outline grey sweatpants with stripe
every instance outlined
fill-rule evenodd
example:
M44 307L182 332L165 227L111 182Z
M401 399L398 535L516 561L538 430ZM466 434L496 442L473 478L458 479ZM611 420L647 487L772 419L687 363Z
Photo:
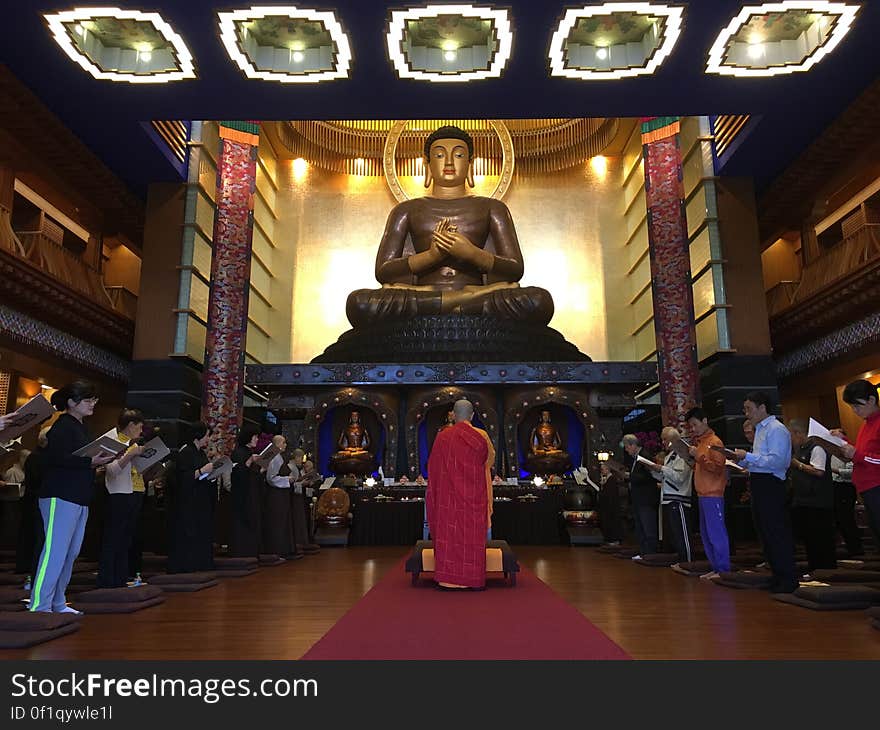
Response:
M61 611L66 605L65 592L70 579L74 562L79 553L82 543L89 512L88 507L53 497L39 499L39 506L45 530L45 541L32 586L31 601L28 610L40 612Z

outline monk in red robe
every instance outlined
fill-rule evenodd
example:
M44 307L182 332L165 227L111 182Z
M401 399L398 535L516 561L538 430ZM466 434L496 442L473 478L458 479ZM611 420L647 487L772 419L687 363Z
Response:
M426 493L427 518L434 545L435 568L434 579L443 588L483 588L485 584L486 562L486 541L493 504L490 468L495 458L495 452L488 434L472 425L473 406L468 400L458 400L453 407L455 426L441 430L435 439L428 463L428 487Z

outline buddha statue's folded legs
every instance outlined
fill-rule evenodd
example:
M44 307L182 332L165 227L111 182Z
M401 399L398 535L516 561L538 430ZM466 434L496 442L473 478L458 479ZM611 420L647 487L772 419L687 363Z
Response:
M444 291L426 287L393 285L374 290L364 289L354 291L347 297L346 314L353 327L358 328L389 322L400 322L413 317L446 314L458 314L479 315L543 326L548 324L554 313L553 301L550 293L540 287L520 287L516 284L503 283L481 286L468 286L461 289Z

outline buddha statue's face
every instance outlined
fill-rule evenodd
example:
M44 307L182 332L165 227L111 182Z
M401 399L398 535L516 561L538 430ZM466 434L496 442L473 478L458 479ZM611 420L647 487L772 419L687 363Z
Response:
M463 185L467 177L470 160L467 144L463 141L458 139L437 139L431 146L427 162L430 169L435 187L455 187Z
M353 411L350 416L350 423L355 424L359 423L359 412L355 411Z
M545 423L549 423L550 421L550 412L548 411L542 411L541 414L541 422Z

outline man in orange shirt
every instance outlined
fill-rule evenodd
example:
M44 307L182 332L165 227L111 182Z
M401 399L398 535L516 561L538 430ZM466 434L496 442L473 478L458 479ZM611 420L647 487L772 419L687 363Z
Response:
M725 523L724 491L727 483L727 471L724 453L711 447L723 447L723 442L708 425L706 414L700 407L689 410L685 417L692 435L691 456L695 458L694 479L694 488L698 496L700 519L700 532L704 548L712 568L711 572L705 574L700 578L709 579L721 573L730 571L729 543Z

